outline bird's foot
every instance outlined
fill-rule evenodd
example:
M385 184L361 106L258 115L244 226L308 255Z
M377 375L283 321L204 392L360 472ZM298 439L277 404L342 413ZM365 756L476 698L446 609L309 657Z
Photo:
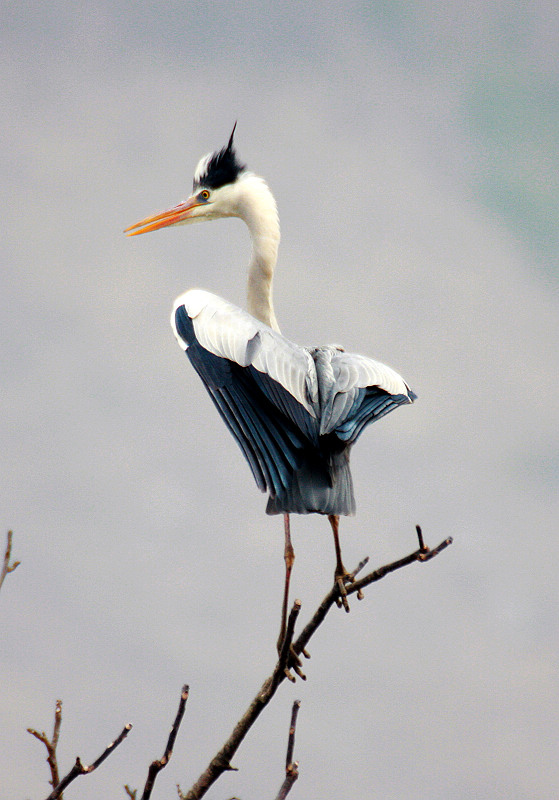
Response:
M295 682L296 679L293 672L303 680L306 680L306 676L302 670L302 661L299 654L295 650L293 644L290 644L287 658L287 662L284 671L286 676L291 682ZM281 659L285 638L281 633L277 643L277 651ZM303 648L300 654L309 660L310 654Z
M344 569L343 573L335 572L335 581L338 591L338 596L336 599L336 603L339 608L343 607L346 612L349 613L350 609L347 597L347 593L346 584L350 584L354 582L354 576L346 571Z
M341 568L337 568L335 572L335 583L338 589L338 596L336 599L336 603L339 608L343 607L346 612L350 611L347 595L347 586L353 584L357 575L369 561L368 556L362 560L354 571L349 574L341 563ZM363 599L363 594L360 590L356 592L358 601Z
M288 661L284 671L286 676L291 682L295 682L296 679L292 672L292 669L301 680L306 680L306 676L302 670L302 661L291 644L289 651ZM311 657L303 649L303 652L307 658Z

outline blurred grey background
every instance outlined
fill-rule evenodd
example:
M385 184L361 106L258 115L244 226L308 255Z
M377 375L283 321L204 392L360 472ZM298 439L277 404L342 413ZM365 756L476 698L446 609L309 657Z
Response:
M334 612L312 642L307 684L285 685L233 760L240 772L225 775L208 797L269 798L280 788L292 699L302 699L296 747L301 773L292 797L451 800L556 798L559 784L558 401L559 46L557 5L551 3L299 2L94 2L6 3L2 12L2 234L1 238L2 388L1 525L15 531L14 554L23 564L5 582L0 596L1 798L40 798L49 794L46 752L25 728L51 729L55 698L64 699L59 766L66 773L77 755L91 762L129 720L132 734L100 769L66 791L83 800L124 797L123 784L142 787L150 760L161 755L184 681L192 691L172 762L158 780L154 797L174 797L176 782L187 790L227 735L273 666L283 578L282 518L269 518L246 465L169 330L168 317L174 296L196 285L243 305L249 235L237 219L126 239L124 227L187 196L198 157L225 144L236 119L239 156L268 180L278 200L283 235L275 286L276 309L284 334L303 344L338 342L390 364L404 375L420 398L366 431L352 455L358 514L341 522L345 560L352 566L366 553L378 565L414 550L416 522L432 546L451 534L456 543L432 563L408 568L372 587L348 615ZM316 516L294 518L294 594L303 600L303 622L330 586L335 558L327 520Z

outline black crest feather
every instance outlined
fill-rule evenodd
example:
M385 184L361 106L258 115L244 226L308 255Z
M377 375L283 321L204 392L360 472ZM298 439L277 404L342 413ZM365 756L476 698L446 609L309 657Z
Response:
M234 135L237 123L235 122L228 144L220 150L213 153L208 161L203 173L195 178L194 183L194 190L201 186L212 189L216 189L235 181L240 173L246 168L246 165L240 162L235 151L233 144Z

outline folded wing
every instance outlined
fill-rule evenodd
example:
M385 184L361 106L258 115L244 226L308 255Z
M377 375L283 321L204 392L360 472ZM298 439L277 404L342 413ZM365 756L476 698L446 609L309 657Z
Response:
M413 402L417 397L405 381L393 369L379 362L364 356L345 352L340 348L332 346L317 347L311 351L316 365L321 407L320 422L320 435L335 434L341 441L352 444L356 441L365 426L379 419L400 405Z
M257 485L273 497L285 495L289 488L293 473L301 466L305 452L319 443L318 392L314 363L308 351L294 344L244 311L214 295L200 290L190 290L175 301L171 321L176 337L200 376L220 414L240 446L251 468Z

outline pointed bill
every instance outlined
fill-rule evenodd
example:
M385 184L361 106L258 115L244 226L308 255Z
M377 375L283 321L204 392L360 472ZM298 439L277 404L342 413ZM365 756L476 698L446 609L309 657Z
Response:
M148 217L129 227L124 232L129 236L133 236L144 233L153 231L189 220L194 209L203 204L198 201L196 197L192 197L187 200L182 202L171 208L158 214Z

